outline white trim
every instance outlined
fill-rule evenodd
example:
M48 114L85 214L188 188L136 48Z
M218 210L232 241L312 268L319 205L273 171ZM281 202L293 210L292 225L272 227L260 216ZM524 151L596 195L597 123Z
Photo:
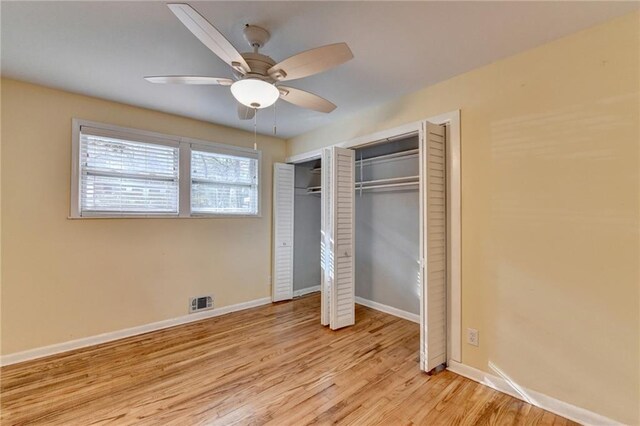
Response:
M97 129L106 130L116 133L122 134L124 133L136 136L144 136L145 138L158 139L163 140L168 142L172 141L176 143L180 141L180 137L176 135L172 135L132 128L110 124L85 120L86 119L72 118L72 125L79 130L83 126L89 127Z
M80 130L81 126L85 121L74 118L72 118L72 126L71 169L71 177L70 175L71 182L70 205L69 218L81 218L80 209L80 199L79 195L80 189L80 174L79 170L80 144Z
M355 298L355 302L361 305L398 317L420 324L420 315L411 313L397 308L386 305L356 296Z
M180 142L189 144L198 151L202 151L247 158L259 159L262 151L240 146L209 141L186 137L180 137Z
M194 213L190 216L188 216L157 214L158 215L142 214L136 215L130 214L114 216L86 215L79 217L74 217L68 216L67 220L100 220L123 219L203 219L261 219L263 215L231 214L216 214Z
M0 361L1 366L9 365L87 347L142 334L201 320L272 303L270 297L266 297L245 302L213 309L208 311L195 313L143 325L74 340L1 356Z
M178 176L179 194L179 217L183 218L187 218L192 215L191 208L191 186L192 182L191 175L191 148L189 144L179 144L179 171Z
M384 130L371 134L353 139L337 144L336 146L344 148L356 148L386 142L387 139L392 139L396 140L399 138L415 136L419 134L423 121L419 121L410 123L393 128Z
M320 285L315 285L317 286L313 286L300 289L296 290L292 293L294 298L303 296L312 293L321 291L320 290Z
M285 162L293 164L303 163L308 161L320 159L322 155L322 149L315 150L296 155L291 156L286 158Z
M385 139L396 138L404 135L417 134L421 127L423 120L380 131L375 133L359 137L338 143L327 146L325 148L337 147L344 148L354 148L373 144L384 141ZM295 155L286 158L285 162L295 164L321 158L322 148ZM438 124L442 124L429 119L427 120Z
M470 366L453 361L449 361L447 369L455 373L475 381L479 383L509 395L533 405L578 423L586 425L621 425L621 423L601 415L573 405L533 390L520 386L502 372L496 366L488 365L498 373L498 376L482 371Z

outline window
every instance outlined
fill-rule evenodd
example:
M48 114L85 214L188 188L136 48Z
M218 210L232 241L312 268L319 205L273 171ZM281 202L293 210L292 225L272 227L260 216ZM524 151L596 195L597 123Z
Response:
M233 155L216 152L201 151L194 148L191 152L191 211L195 214L236 214L255 215L258 211L258 182L257 178L258 166L257 158Z
M258 216L260 211L259 192L259 174L260 152L249 149L217 144L129 129L74 120L73 171L71 206L71 217L121 217L152 216L175 217L210 216Z
M80 139L80 209L83 215L120 214L178 214L178 203L179 151L178 146L171 146L147 143L99 135L87 129L82 129Z

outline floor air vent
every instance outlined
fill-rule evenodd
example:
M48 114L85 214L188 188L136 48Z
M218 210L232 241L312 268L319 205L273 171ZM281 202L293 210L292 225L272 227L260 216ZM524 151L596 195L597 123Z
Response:
M190 298L189 309L189 313L193 313L205 310L213 309L213 298L210 296L204 296L202 297L196 297Z

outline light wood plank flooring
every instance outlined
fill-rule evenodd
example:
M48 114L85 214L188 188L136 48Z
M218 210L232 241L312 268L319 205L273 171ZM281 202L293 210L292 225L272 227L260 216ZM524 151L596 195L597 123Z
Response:
M247 424L291 425L322 424L386 425L513 424L567 425L574 423L447 371L431 376L418 371L419 326L413 323L360 306L356 309L357 326L333 332L319 324L319 296L315 294L294 301L265 306L29 362L2 368L2 424L44 424L85 425L96 424L177 425L208 424L212 425Z

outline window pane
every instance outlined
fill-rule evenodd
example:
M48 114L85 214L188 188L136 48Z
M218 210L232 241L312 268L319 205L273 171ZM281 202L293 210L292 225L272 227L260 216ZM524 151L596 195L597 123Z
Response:
M192 179L216 182L238 183L251 184L256 183L256 160L250 158L218 154L208 152L192 151L192 158L191 173Z
M192 211L196 213L240 214L257 214L256 191L256 187L203 183L192 183Z
M169 181L102 176L84 175L82 180L81 195L81 203L83 211L106 212L154 213L177 213L178 186L176 181Z
M199 151L193 150L192 154L191 169L192 187L191 194L191 209L194 214L235 214L258 215L258 181L257 177L258 159Z
M121 213L178 214L178 189L179 151L177 147L82 134L80 150L80 208L83 213L100 212Z
M82 160L86 170L98 171L119 172L144 176L177 177L178 164L177 159L178 150L174 147L106 138L90 136L86 136L86 141L83 145Z

